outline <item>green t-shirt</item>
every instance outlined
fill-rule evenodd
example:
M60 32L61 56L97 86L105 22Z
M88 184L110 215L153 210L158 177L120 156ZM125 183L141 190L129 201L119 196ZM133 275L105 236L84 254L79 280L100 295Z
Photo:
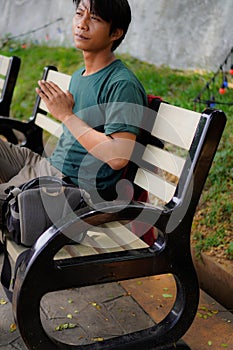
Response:
M73 112L80 118L93 128L108 135L117 132L130 132L138 136L143 113L143 106L147 106L147 98L143 87L133 73L119 60L115 60L112 64L89 76L83 76L84 68L78 70L72 76L69 90L73 95L75 102ZM110 200L116 196L115 189L116 182L122 177L123 169L116 171L98 159L89 154L86 150L73 136L67 128L63 125L63 133L59 140L55 150L49 159L51 164L71 179L73 183L84 189L92 195L96 194L96 189L104 197Z

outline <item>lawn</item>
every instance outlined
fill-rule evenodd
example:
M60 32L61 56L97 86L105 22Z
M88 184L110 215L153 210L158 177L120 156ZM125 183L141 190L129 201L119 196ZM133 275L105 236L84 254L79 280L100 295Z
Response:
M206 251L211 254L233 260L233 153L233 106L223 104L216 106L226 113L228 120L223 136L206 184L205 189L200 201L193 225L192 243L195 247L198 254L202 251ZM16 55L20 57L22 62L12 104L11 115L20 119L27 120L32 112L36 96L35 92L36 82L41 76L43 67L47 65L53 65L63 72L70 74L83 64L81 53L72 48L37 46L30 44L23 48L18 42L11 42L0 49L0 53L7 55ZM191 109L204 110L205 105L195 105L193 101L209 80L214 73L176 70L172 70L167 67L158 67L136 59L128 55L118 56L130 67L141 81L147 92L161 96L166 101L179 106ZM229 88L224 96L218 94L218 89L221 85L221 77L215 81L217 95L217 100L221 102L228 101L233 101L233 91Z

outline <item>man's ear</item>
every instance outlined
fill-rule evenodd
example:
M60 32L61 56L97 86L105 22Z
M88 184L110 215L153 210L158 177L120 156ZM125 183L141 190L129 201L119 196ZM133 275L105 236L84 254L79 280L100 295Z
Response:
M119 28L117 28L111 35L111 39L112 37L113 41L115 41L121 38L121 37L124 33L123 29Z

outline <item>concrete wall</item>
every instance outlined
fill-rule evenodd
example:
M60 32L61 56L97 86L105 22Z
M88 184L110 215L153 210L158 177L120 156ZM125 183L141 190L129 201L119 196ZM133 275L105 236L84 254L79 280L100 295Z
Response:
M233 45L233 28L232 24L233 6L233 0L129 0L132 9L133 19L129 32L121 47L120 52L126 52L138 58L157 65L166 65L172 68L185 69L193 69L216 70L223 61ZM32 40L45 41L50 44L72 45L71 23L74 7L71 0L0 0L1 19L0 26L0 38L7 33L18 35L53 22L62 17L64 19L29 35Z

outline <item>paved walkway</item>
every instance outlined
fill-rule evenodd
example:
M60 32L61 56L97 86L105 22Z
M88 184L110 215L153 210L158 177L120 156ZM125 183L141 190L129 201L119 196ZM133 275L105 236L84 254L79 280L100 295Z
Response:
M158 322L167 312L171 306L175 293L174 282L172 276L166 276L152 277L103 285L52 293L42 299L42 313L43 323L47 330L52 333L56 332L56 336L60 339L70 339L71 342L84 344L90 341L100 341L105 338L151 326L154 321ZM204 293L201 293L200 305L195 321L183 339L188 343L192 350L220 350L224 349L233 350L233 315L227 311ZM3 303L6 298L0 286L0 350L27 350L17 330L13 331L14 325L10 303ZM77 324L79 326L71 329L55 330L67 323Z

